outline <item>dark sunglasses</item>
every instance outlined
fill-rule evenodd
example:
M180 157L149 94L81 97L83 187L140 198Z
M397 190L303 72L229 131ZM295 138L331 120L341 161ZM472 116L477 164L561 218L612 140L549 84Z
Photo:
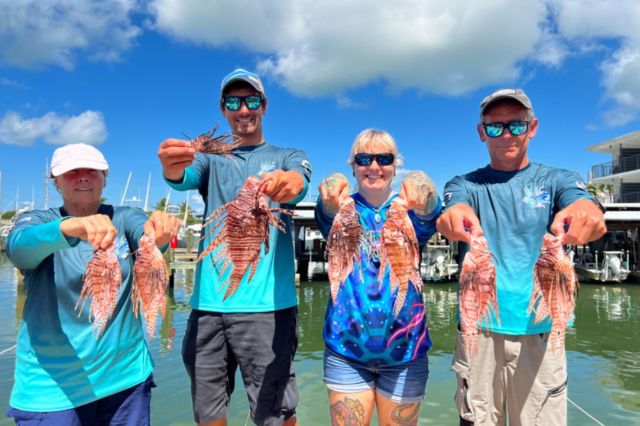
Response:
M368 154L370 153L359 153L354 156L354 162L359 166L370 166L374 160L376 161L379 166L384 166L393 165L395 158L392 153Z
M528 131L529 122L525 121L512 121L508 123L481 123L488 137L493 138L499 137L504 133L505 129L508 129L512 135L517 136L524 134Z
M259 109L262 105L263 100L262 96L258 95L251 95L247 96L227 96L223 97L223 104L227 110L233 111L237 111L241 109L241 104L242 106L243 101L249 110L255 110Z

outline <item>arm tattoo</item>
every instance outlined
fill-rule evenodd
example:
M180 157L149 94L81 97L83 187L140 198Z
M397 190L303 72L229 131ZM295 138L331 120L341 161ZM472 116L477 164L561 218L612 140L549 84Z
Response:
M396 407L391 413L391 419L394 423L393 422L393 426L413 426L417 425L419 414L420 403L415 403L411 404L401 404Z
M331 426L360 426L364 425L364 417L365 411L361 402L357 399L345 396L343 401L338 401L330 406Z

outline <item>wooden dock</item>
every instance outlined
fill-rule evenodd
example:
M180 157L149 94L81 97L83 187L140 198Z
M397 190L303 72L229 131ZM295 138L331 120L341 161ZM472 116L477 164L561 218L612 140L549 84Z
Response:
M176 270L195 270L196 266L197 252L197 248L190 249L188 248L178 248L174 249L170 249L167 253L167 261L170 271L169 284L170 288L174 286L175 274Z

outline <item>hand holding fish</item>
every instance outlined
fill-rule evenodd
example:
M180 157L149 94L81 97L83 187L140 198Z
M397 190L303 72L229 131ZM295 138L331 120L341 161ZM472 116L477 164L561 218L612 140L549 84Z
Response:
M412 171L407 174L403 181L400 192L399 197L403 199L407 202L407 210L413 210L420 215L425 216L432 212L437 203L437 192L433 183L426 173L419 171Z
M158 152L158 156L162 165L163 175L167 179L175 181L180 181L183 179L184 169L191 165L195 158L195 149L192 143L184 140L174 139L167 139L160 144Z
M112 223L108 215L96 214L94 215L68 218L60 222L60 229L64 236L77 238L88 241L92 245L95 250L102 249L106 249L112 245L117 234L117 230Z
M597 205L591 199L579 199L557 213L550 228L555 235L561 237L562 244L569 244L580 245L600 238L606 231L606 227L604 218L604 214ZM568 229L565 233L565 225L569 225Z
M346 177L339 173L334 173L322 181L319 187L320 196L322 204L326 211L334 215L338 213L341 201L349 197L350 190L348 181Z
M286 171L279 169L270 173L266 173L261 176L261 182L264 186L262 192L268 196L274 201L281 203L286 203L291 201L297 197L304 188L304 179L301 173L292 170L290 171Z
M169 243L174 235L176 235L180 227L180 221L175 217L165 212L158 211L154 211L144 225L144 234L153 238L157 247L161 247Z
M463 241L469 243L472 237L479 237L484 234L478 218L474 211L469 205L460 203L452 206L445 211L438 219L436 225L438 231L446 238L451 241Z

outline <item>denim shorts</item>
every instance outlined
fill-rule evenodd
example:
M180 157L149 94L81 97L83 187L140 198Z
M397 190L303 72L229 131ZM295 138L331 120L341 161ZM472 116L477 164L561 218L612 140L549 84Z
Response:
M72 426L114 424L125 426L150 426L150 410L151 388L156 386L153 380L153 375L150 375L144 382L115 394L105 397L91 403L67 410L47 412L33 412L10 408L6 416L13 417L17 426L37 425L42 426Z
M394 402L403 404L421 402L424 397L426 384L429 372L427 356L404 363L395 365L388 365L382 362L373 361L365 364L351 359L346 358L329 349L324 350L324 382L330 390L342 393L356 393L372 389L386 398Z

